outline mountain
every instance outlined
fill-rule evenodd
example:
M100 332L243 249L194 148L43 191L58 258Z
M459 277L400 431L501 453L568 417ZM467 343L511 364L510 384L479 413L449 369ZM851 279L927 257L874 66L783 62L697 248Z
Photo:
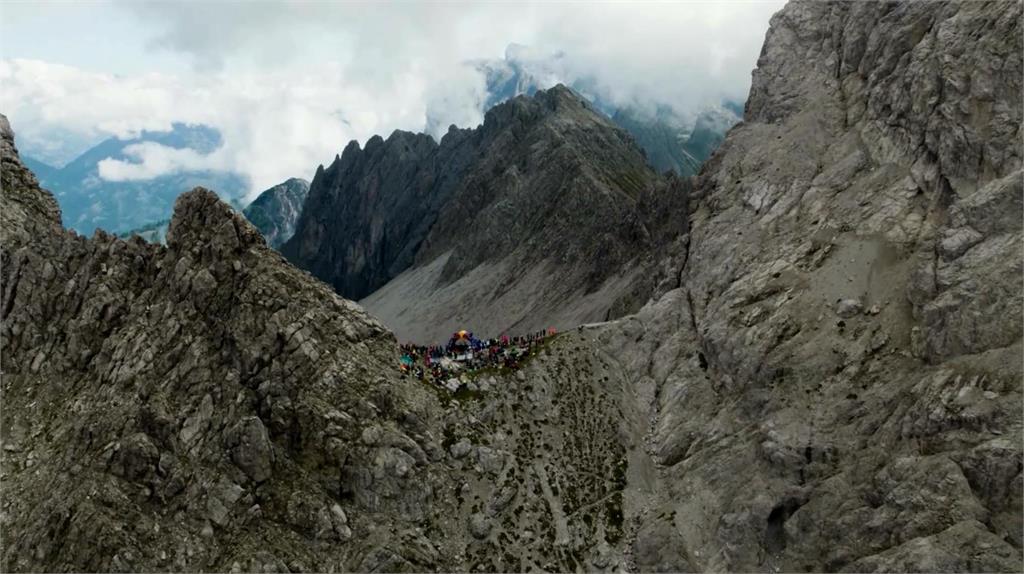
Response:
M363 150L353 141L330 167L318 169L294 235L281 250L291 261L333 286L341 295L359 300L403 338L437 341L466 324L486 333L572 326L622 312L636 301L636 290L646 288L651 249L662 237L677 234L686 220L665 217L665 208L685 206L686 186L681 180L661 178L646 166L642 154L627 135L570 89L561 86L516 98L490 109L482 126L474 130L451 129L438 145L428 136L395 131L388 139L371 138Z
M484 74L487 97L484 107L487 109L520 95L532 96L535 92L559 84L567 74L564 51L550 54L538 53L527 46L511 43L506 49L504 59L482 60L471 64ZM598 98L592 96L587 99L599 107L603 102Z
M298 178L290 178L284 182L264 191L252 202L244 208L236 201L232 201L231 206L247 218L263 236L270 247L276 249L294 233L294 229L309 187L309 182ZM170 220L164 220L148 224L117 235L126 238L136 235L150 242L165 243Z
M0 559L4 571L233 570L459 571L471 569L570 569L588 560L575 546L565 549L566 517L551 518L553 507L540 493L601 497L579 515L606 527L617 552L622 540L621 491L626 476L576 472L580 466L622 465L614 424L586 432L588 422L569 417L558 424L591 445L563 469L543 462L556 447L548 430L529 431L517 411L528 399L520 387L493 380L494 398L517 408L499 414L490 403L454 399L419 381L399 376L397 341L379 322L270 250L254 227L209 190L198 188L178 197L165 246L117 238L100 230L88 239L62 228L58 203L19 161L7 119L0 115L0 265L4 415L0 428L6 536ZM530 540L498 545L499 532L526 534ZM501 440L483 425L485 419L507 431ZM608 548L592 559L611 564ZM554 340L550 359L565 352Z
M601 96L602 91L593 77L574 77L568 84L615 123L629 132L644 151L651 166L660 172L671 171L683 176L695 175L721 142L726 132L739 121L742 115L742 106L728 100L698 109L676 110L666 104L650 105L618 105ZM501 60L485 60L474 62L474 66L484 75L487 95L484 108L489 108L517 95L532 95L537 91L557 84L572 76L564 52L540 54L526 46L512 44L506 50L505 58Z
M100 143L104 138L93 133L83 133L79 130L62 127L50 124L43 132L37 134L35 139L22 139L20 143L21 157L26 166L33 170L41 164L57 168L66 164L78 157L82 152ZM15 117L15 126L18 123Z
M397 341L379 322L270 250L253 227L208 190L194 189L177 200L166 247L97 233L88 239L62 229L58 204L20 163L6 119L0 116L0 360L3 364L0 460L4 534L0 565L5 571L804 571L1017 572L1022 562L1022 427L1022 244L1022 4L791 2L773 18L753 80L743 123L731 130L696 182L686 209L663 210L690 223L683 238L652 240L671 276L635 315L574 328L548 340L517 372L479 373L456 395L399 375ZM389 170L416 163L412 144L392 150Z
M729 129L736 125L742 116L742 108L739 115L729 106L706 108L694 120L681 117L670 108L660 105L653 113L635 108L619 108L612 117L613 121L631 133L647 154L648 162L659 171L672 171L684 176L696 175L704 163L720 145Z
M78 571L239 569L250 571L349 564L345 570L395 569L402 564L389 556L413 554L424 539L406 520L423 520L445 506L425 504L423 486L441 492L442 484L426 466L442 449L424 425L433 415L421 409L431 390L396 378L394 338L377 322L269 249L255 228L209 190L197 189L178 197L165 246L117 238L99 230L90 240L63 229L57 202L19 162L7 118L0 116L1 195L0 256L4 301L2 338L4 412L1 455L4 506L2 564L5 571L74 570ZM389 524L398 524L408 541L391 540Z
M654 298L637 315L565 335L563 360L536 365L525 377L538 400L525 408L551 420L566 416L542 398L561 391L591 408L572 417L617 424L629 463L622 507L632 540L624 560L638 571L1019 571L1022 561L1022 288L1022 89L1022 9L1019 3L856 3L792 2L772 18L747 102L744 122L732 130L702 172L690 200L690 226L676 288ZM616 406L599 408L601 396Z
M214 188L227 198L239 198L245 191L248 183L239 174L210 170L184 171L141 180L115 181L104 179L99 172L99 162L109 159L131 162L137 161L130 153L130 146L145 143L156 144L174 149L190 149L201 155L210 154L221 146L220 132L206 126L175 123L168 132L143 131L138 137L130 139L109 138L89 149L59 169L28 158L24 162L38 176L42 186L54 192L62 208L65 224L83 234L91 234L96 227L115 232L133 229L166 219L178 194L197 185Z
M290 178L284 182L262 192L255 200L242 210L243 215L260 231L270 247L277 249L293 235L310 185L308 181L297 178Z
M726 132L739 121L740 117L725 107L706 108L694 119L681 118L669 108L660 105L654 113L633 107L618 108L611 119L632 134L640 147L644 150L651 166L661 172L671 171L683 176L697 175L702 166L724 139Z
M30 170L41 180L50 180L59 170L59 168L54 167L41 161L35 160L26 156L23 160L25 166Z

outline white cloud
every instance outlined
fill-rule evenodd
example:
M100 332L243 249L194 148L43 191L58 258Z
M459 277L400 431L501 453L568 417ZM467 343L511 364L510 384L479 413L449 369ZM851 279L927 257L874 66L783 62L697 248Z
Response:
M204 155L188 148L173 148L153 142L142 142L124 147L123 153L133 160L127 161L109 158L99 161L98 168L100 177L110 181L148 180L164 174L182 171L192 171L216 169L224 169L223 154L219 151Z
M195 166L232 170L251 178L251 195L293 176L310 178L319 163L328 163L352 138L364 141L374 134L399 128L417 130L425 125L427 83L404 80L402 90L393 88L378 95L346 80L336 65L325 65L318 74L282 70L259 73L169 75L151 74L138 78L96 73L45 62L16 60L0 62L0 107L10 118L22 149L44 148L57 130L82 134L90 143L109 135L128 139L143 130L168 131L174 122L209 125L221 131L223 146L209 157L156 145L133 148L140 166L113 160L106 162L100 176L111 179L141 179Z
M86 72L74 67L32 60L0 61L0 105L11 115L24 114L30 121L22 121L21 130L34 135L53 127L94 136L98 134L128 137L144 129L155 130L168 130L172 121L178 117L190 115L190 110L174 109L175 96L183 89L173 79L156 74L133 77L119 77L111 75Z
M141 45L123 45L123 52L172 54L192 60L192 69L118 75L37 60L9 59L0 62L0 110L8 114L24 148L51 149L57 133L92 142L111 135L128 137L142 130L168 130L173 122L208 124L221 132L225 145L209 158L149 146L136 149L139 166L121 162L105 162L104 177L135 178L200 164L235 170L249 177L254 193L292 176L311 177L317 163L329 163L348 141L402 129L443 134L450 122L469 128L482 120L483 78L464 63L470 60L502 57L509 43L527 44L535 54L564 53L550 72L552 82L594 77L603 98L617 103L668 104L681 111L726 97L743 100L770 16L782 2L726 3L519 4L503 3L216 3L145 2L114 5L136 29L128 36L149 38ZM101 57L90 69L104 69ZM40 41L50 31L40 28Z
M191 56L195 65L205 69L247 65L256 66L317 62L325 54L345 54L345 63L363 83L373 86L401 71L443 72L454 64L468 59L501 57L509 43L529 45L534 53L564 52L561 74L571 77L590 76L599 78L610 99L620 102L647 99L683 106L724 97L744 99L770 16L784 5L782 0L644 3L614 2L595 4L567 3L367 3L361 2L214 4L198 10L175 3L132 3L138 17L158 23L155 45Z

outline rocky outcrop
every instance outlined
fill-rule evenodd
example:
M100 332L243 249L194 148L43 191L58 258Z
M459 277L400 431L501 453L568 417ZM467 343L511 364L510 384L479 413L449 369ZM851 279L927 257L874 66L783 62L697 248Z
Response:
M14 146L14 134L6 116L0 115L0 182L4 195L5 203L10 203L9 207L0 211L0 231L5 245L8 241L28 244L36 237L56 233L61 229L61 214L59 206L52 195L45 193L38 193L39 185L35 175L21 164Z
M362 151L354 141L330 168L318 170L294 238L285 245L282 253L347 296L364 299L362 303L401 337L427 341L438 340L465 324L485 333L569 326L631 311L646 299L654 285L651 248L683 231L687 183L676 179L662 180L648 168L631 138L569 89L560 86L531 97L517 97L490 110L483 125L475 130L451 129L438 145L428 136L397 132L386 140L372 137Z
M263 236L269 246L277 250L293 233L309 187L309 183L299 178L292 178L266 190L240 212L251 222ZM149 224L117 235L123 238L137 236L151 243L166 244L170 220L168 219ZM240 205L236 204L231 206L239 209Z
M651 475L630 475L625 491L639 496L635 506L625 508L632 564L643 570L836 571L1017 571L1022 563L1021 342L1021 8L1020 3L795 3L774 16L754 78L744 123L733 129L702 175L691 200L691 223L680 284L633 317L584 330L563 343L598 357L615 357L620 403L635 406L620 423L632 469L646 459ZM559 387L591 377L573 370L548 372Z
M290 178L284 182L264 191L243 210L243 214L261 233L270 247L277 249L293 235L310 185L308 181L297 178Z
M425 458L414 460L399 474L385 464L395 442L420 453L440 450L428 424L433 398L426 389L394 379L395 340L381 325L267 248L258 231L211 192L199 188L178 198L165 247L97 232L91 240L63 230L55 201L19 163L7 121L3 119L2 344L4 415L2 424L3 570L29 571L365 569L359 565L382 544L392 553L390 567L405 567L431 543L409 530L412 516L431 516L446 504L433 501ZM388 445L359 442L367 426L384 429L394 438ZM454 568L435 552L414 568ZM395 517L406 542L391 538L388 515Z

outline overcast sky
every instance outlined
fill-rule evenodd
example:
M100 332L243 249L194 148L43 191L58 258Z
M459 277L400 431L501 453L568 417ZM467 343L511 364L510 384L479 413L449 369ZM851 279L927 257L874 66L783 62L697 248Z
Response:
M225 146L211 156L172 152L159 146L138 150L142 166L108 170L110 177L148 177L170 169L212 167L235 170L250 177L255 192L293 176L309 178L318 164L330 162L349 140L389 134L393 129L424 130L428 111L440 125L474 126L483 119L484 81L467 61L502 58L509 43L525 44L537 54L563 52L563 82L589 75L617 102L662 103L686 112L727 98L743 101L770 18L783 2L643 3L522 3L190 2L0 2L0 111L8 115L24 152L58 164L109 135L128 137L142 129L168 129L174 121L206 124L221 130Z

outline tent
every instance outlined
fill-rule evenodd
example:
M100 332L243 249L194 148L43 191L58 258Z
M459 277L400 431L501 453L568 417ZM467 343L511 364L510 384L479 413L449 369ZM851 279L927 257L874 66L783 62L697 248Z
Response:
M472 333L466 330L460 330L453 334L449 342L450 346L457 347L468 347L471 345L473 337Z

